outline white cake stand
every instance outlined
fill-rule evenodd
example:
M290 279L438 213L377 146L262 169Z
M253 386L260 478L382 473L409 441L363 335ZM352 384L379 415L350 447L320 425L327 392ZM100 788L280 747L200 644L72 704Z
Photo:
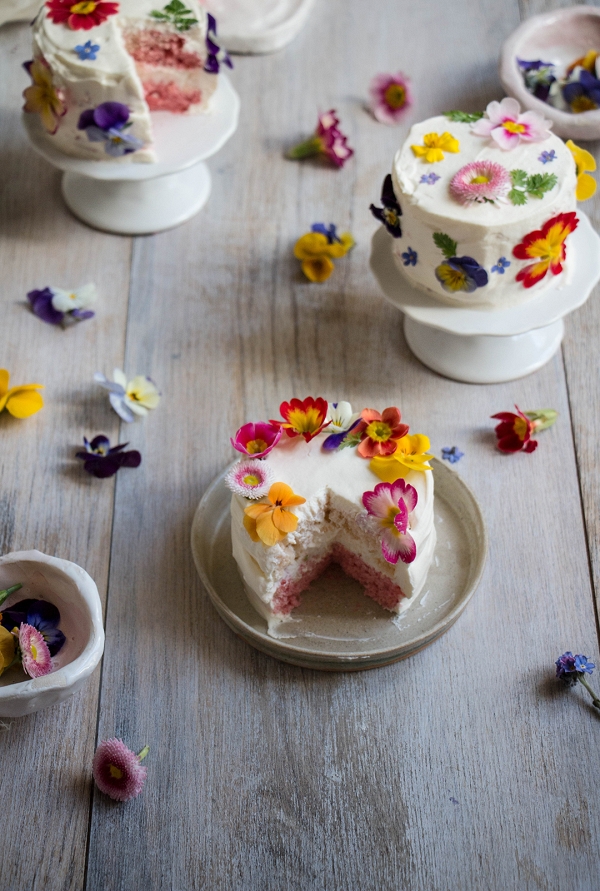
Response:
M555 284L522 304L498 310L474 309L446 305L411 285L396 265L392 253L393 239L382 226L373 236L370 265L385 296L404 313L404 333L410 349L422 363L445 377L469 383L498 383L523 377L542 367L558 350L564 334L563 317L584 304L600 277L600 238L584 213L578 210L579 226L568 240L569 269L557 279Z
M218 152L237 129L240 103L238 95L227 77L222 72L208 113L196 115L178 115L167 112L155 112L151 115L154 134L154 145L159 162L145 163L84 160L73 158L54 148L44 132L38 116L33 114L23 114L24 126L34 149L58 169L63 170L62 191L65 202L74 215L92 227L110 232L129 235L154 233L174 227L193 217L205 204L210 194L211 178L204 160Z
M216 16L218 27L218 37L228 51L236 53L251 53L256 54L273 52L282 48L295 38L306 22L316 0L206 0L206 7Z

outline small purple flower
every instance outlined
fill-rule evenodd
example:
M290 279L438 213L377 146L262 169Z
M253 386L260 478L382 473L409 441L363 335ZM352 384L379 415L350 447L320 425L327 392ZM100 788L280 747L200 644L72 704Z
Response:
M600 107L600 81L585 69L582 68L579 74L579 80L565 84L562 88L563 97L566 103L569 105L572 112L577 113L595 109Z
M97 53L100 49L99 45L92 44L91 40L87 40L85 44L75 46L74 51L82 62L88 60L92 61L96 60Z
M336 226L332 223L328 227L323 223L316 223L311 226L311 231L321 233L327 237L329 244L336 242L341 243L341 239L338 236Z
M57 607L45 600L25 599L15 604L10 608L2 610L0 622L7 630L11 631L15 628L19 628L23 623L31 626L40 632L49 649L50 656L56 655L64 644L66 639L64 634L58 627L60 620L60 613Z
M500 257L496 265L492 266L491 271L502 275L505 273L505 269L509 267L512 263L505 257Z
M555 150L549 151L542 151L542 152L538 159L541 163L546 164L555 160L557 156Z
M525 84L528 90L539 99L543 101L547 101L550 91L550 87L557 80L554 73L555 67L553 63L540 60L529 61L525 60L517 59L517 62L521 70Z
M109 439L103 435L98 435L90 442L84 437L85 451L76 452L76 457L84 460L84 470L98 478L107 478L113 476L121 467L129 467L134 468L139 466L141 462L141 455L137 450L123 451L129 443L121 444L111 448Z
M417 253L409 246L407 250L401 254L404 266L416 266L418 257Z
M206 39L207 58L204 67L204 71L208 73L214 74L218 73L222 64L226 65L233 70L233 64L231 59L224 49L223 50L217 42L217 25L216 20L212 14L207 13L208 25Z
M40 290L35 290L28 292L27 297L32 309L33 313L45 322L54 325L60 325L64 319L64 313L54 309L52 302L54 296L53 292L48 286Z
M96 314L87 307L93 305L97 298L96 289L92 282L79 288L75 291L67 291L54 287L47 287L43 289L30 291L27 296L33 312L46 323L56 325L66 325L74 321L81 321L92 318Z
M453 446L451 447L443 447L441 451L442 451L442 459L448 461L453 464L458 462L465 454L459 450L457 446Z
M89 140L95 142L105 142L105 152L112 157L119 157L133 152L143 147L143 142L136 137L124 132L127 127L131 126L129 109L126 105L116 102L105 102L93 109L86 109L80 116L78 123L78 129L85 131Z
M371 203L370 209L375 218L384 224L389 233L395 238L401 237L402 233L400 219L402 212L401 208L394 191L391 174L387 174L383 183L381 195L382 208L377 207Z
M440 178L440 176L434 172L430 172L421 176L420 183L431 185L434 185Z
M579 654L574 656L571 651L567 651L556 660L556 677L562 680L569 686L574 686L584 673L592 674L595 664L587 660L587 657Z

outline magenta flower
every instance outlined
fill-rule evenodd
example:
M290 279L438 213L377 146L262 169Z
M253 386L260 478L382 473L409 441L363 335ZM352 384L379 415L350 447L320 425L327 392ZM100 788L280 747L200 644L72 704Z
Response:
M383 555L386 561L395 565L399 559L406 563L412 563L416 556L416 545L408 530L408 515L415 509L418 499L415 488L400 478L391 484L384 482L377 485L373 491L364 492L362 500L368 515L372 518L382 537L381 546Z
M44 676L52 672L52 663L49 648L41 632L36 628L26 623L22 623L19 628L18 639L23 669L30 677L35 678Z
M503 199L508 193L512 185L511 177L509 171L501 165L491 161L484 160L470 163L463 167L455 174L450 183L450 190L452 197L465 206L475 202L481 203L488 202L492 203L498 199Z
M264 458L278 443L282 435L282 427L266 422L246 423L238 430L234 438L230 438L231 445L238 451L246 455L256 458Z
M485 137L491 137L502 150L511 150L518 146L521 140L528 142L536 142L544 140L550 136L551 121L547 120L535 112L530 111L520 114L520 106L517 100L506 96L501 102L493 101L489 103L486 109L486 116L475 122L472 126L472 132L477 135Z
M412 99L409 87L409 79L400 71L397 75L384 74L376 75L371 82L369 90L371 102L371 109L374 116L381 123L392 125L397 123L412 103Z
M339 128L339 120L334 109L320 115L315 133L308 139L295 146L287 152L287 157L294 160L298 160L321 154L324 155L332 161L336 167L341 168L354 153L347 143L347 138Z
M112 738L100 743L96 751L93 762L93 777L99 789L111 798L117 801L128 801L141 793L147 776L147 769L141 766L141 761L147 756L149 749L147 745L137 755L126 746L120 739Z
M234 493L250 499L259 499L267 494L274 479L273 472L266 462L254 459L246 459L238 462L229 470L225 477L225 484Z

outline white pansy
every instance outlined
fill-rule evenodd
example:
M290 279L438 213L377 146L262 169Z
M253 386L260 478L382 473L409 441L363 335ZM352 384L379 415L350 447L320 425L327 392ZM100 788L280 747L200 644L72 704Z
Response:
M79 310L88 309L95 304L97 297L96 287L93 283L89 283L77 289L78 290L68 291L54 287L49 288L53 293L52 302L54 309L60 312L67 313L77 309Z
M341 432L346 430L360 417L360 413L353 413L351 404L345 401L341 401L337 403L330 403L329 408L328 419L330 423L327 429L328 433Z
M159 403L161 395L153 381L149 378L139 374L129 382L121 369L114 369L112 382L101 373L97 372L93 379L109 392L109 401L116 413L126 422L132 422L136 414L140 416L144 416Z

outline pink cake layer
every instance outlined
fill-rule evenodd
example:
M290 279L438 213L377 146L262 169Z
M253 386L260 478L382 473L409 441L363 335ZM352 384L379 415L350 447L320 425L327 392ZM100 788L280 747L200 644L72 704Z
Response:
M190 106L200 104L202 97L201 90L183 90L173 82L158 82L144 81L143 86L146 100L151 111L169 111L179 113L183 113L189 110Z
M334 544L332 552L323 558L307 562L300 576L292 580L284 580L278 588L272 602L273 611L280 615L287 615L300 604L302 594L314 580L320 577L329 564L333 562L339 564L345 573L363 585L367 595L385 609L393 610L405 595L393 581L366 564L360 557L338 544Z
M179 35L166 33L155 30L147 30L145 31L128 31L124 36L126 49L130 56L137 62L149 65L187 69L199 68L203 66L203 61L197 53L185 51L185 40Z

